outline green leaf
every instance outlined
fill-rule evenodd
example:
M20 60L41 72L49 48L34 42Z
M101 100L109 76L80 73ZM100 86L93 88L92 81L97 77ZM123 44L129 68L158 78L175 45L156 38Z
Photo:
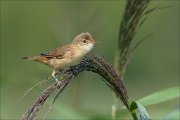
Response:
M137 101L145 106L151 105L159 103L173 99L180 96L179 92L180 88L180 87L174 87L170 88L163 90L160 91L147 96L142 98L143 99L141 99Z
M133 101L130 106L130 109L132 113L135 113L135 111L137 108L140 113L140 120L151 120L151 119L144 106L139 103L140 102Z
M140 120L151 120L151 119L144 106L142 105L138 102L136 102L138 109L140 113Z

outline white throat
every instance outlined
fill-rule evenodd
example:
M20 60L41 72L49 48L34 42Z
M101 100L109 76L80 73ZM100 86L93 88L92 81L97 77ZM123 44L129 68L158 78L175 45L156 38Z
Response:
M90 43L86 45L79 45L77 46L81 48L79 49L82 49L87 52L90 52L93 48L94 46L95 45Z

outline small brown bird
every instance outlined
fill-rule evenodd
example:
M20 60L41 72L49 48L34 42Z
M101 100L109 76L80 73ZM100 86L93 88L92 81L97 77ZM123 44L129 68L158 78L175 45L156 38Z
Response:
M91 33L85 32L87 33L82 33L77 36L74 38L73 42L60 48L57 48L45 53L40 54L40 55L29 57L24 57L23 59L31 60L40 62L41 63L45 64L53 68L52 76L57 82L58 80L56 77L56 73L59 71L61 71L66 68L76 64L80 62L86 54L90 52L93 49L95 42L90 34Z

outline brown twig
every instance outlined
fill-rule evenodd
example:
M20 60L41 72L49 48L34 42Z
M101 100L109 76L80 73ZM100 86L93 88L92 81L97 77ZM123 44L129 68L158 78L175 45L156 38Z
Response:
M37 100L35 102L22 117L22 120L30 120L35 119L45 102L48 97L57 89L59 89L59 91L54 100L55 101L69 83L75 76L84 71L90 71L94 72L98 74L104 78L103 80L106 84L108 86L114 91L117 96L122 102L126 107L129 111L129 107L127 91L122 80L121 80L119 76L112 65L109 63L102 57L98 55L92 53L89 55L81 61L81 63L75 66L73 66L68 69L64 71L64 75L65 74L61 82L60 86L58 86L58 83L54 83L50 86L43 92L41 96L39 96Z

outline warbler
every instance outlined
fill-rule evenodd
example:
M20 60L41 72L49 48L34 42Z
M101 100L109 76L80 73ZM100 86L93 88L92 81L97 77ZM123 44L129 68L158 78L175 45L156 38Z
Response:
M72 43L66 45L62 47L56 48L47 52L43 53L40 54L40 55L28 57L24 57L23 59L35 61L37 61L46 65L50 66L53 70L52 74L51 75L57 82L58 80L56 76L56 75L58 71L61 71L71 66L78 64L83 58L86 55L93 49L95 42L90 33L86 32L84 33L82 33L76 36L72 42Z

